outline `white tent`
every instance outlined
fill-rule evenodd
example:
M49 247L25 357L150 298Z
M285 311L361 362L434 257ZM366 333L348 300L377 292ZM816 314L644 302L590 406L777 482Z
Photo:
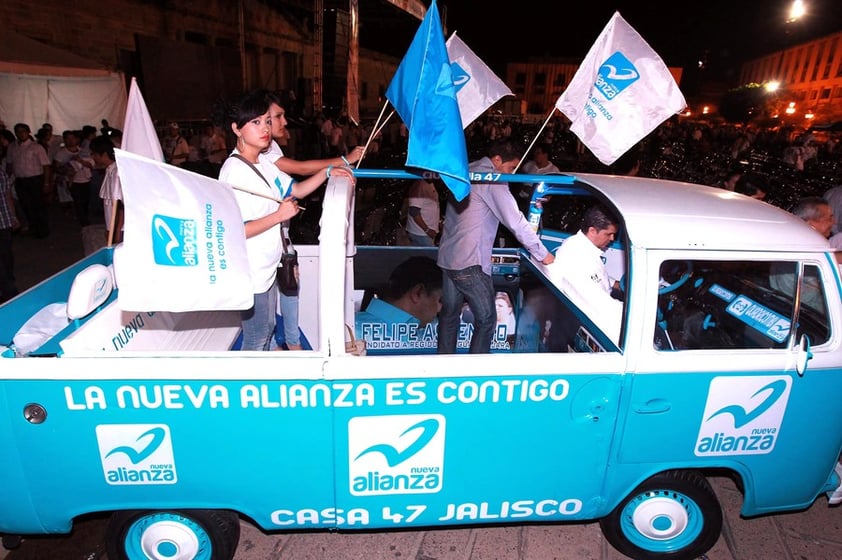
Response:
M89 60L49 46L10 31L4 31L0 47L0 118L10 130L16 122L28 123L34 134L43 122L51 123L56 134L68 129L80 129L85 125L100 126L101 119L107 119L111 126L121 126L124 120L127 98L123 75L109 70Z

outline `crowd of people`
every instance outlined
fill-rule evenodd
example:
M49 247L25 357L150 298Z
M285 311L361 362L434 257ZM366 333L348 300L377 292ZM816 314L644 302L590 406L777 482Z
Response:
M333 172L353 177L350 167L365 155L364 168L402 168L407 142L407 129L400 121L387 123L372 136L373 122L357 125L346 118L329 118L321 113L310 119L286 114L287 100L282 94L258 90L216 108L213 120L190 129L173 122L161 127L161 148L167 163L278 196L282 204L240 193L236 196L246 221L246 233L256 300L252 315L243 321L248 347L274 349L274 313L274 285L281 253L294 251L293 241L312 243L317 235L318 211L291 221L300 212L299 199L318 196L317 190ZM707 184L739 192L791 210L804 198L828 195L829 208L841 215L835 188L840 184L842 154L837 137L783 127L770 130L672 119L661 125L610 167L600 164L558 117L542 125L491 115L480 118L465 130L471 169L529 173L597 172L654 177ZM423 179L406 186L376 184L376 179L358 183L357 236L360 242L438 246L443 278L441 351L451 351L451 331L458 328L459 314L466 302L479 326L475 351L487 351L485 331L494 326L495 300L487 269L491 248L504 228L538 258L552 263L523 217L529 194L528 184L514 184L506 196L484 184L473 184L467 210L456 207L439 180ZM33 134L27 123L17 123L11 132L0 122L0 262L3 268L0 297L3 301L16 294L11 246L13 235L26 234L42 240L50 234L47 204L62 203L83 230L93 224L105 233L103 243L120 242L122 227L122 200L113 149L120 146L121 133L103 121L101 129L88 125L56 135L46 122ZM287 349L302 348L297 329L297 296L280 293ZM842 246L842 235L833 237L834 246Z

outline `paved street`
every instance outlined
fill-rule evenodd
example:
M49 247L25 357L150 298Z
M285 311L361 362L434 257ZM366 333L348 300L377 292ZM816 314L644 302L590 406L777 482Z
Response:
M243 521L241 539L235 558L241 560L297 559L302 560L376 560L399 559L432 560L616 560L625 559L603 539L597 522L590 523L417 531L350 533L315 532L267 535ZM808 511L744 520L738 514L743 497L728 478L712 478L712 483L725 513L722 536L707 556L709 560L835 560L842 558L842 509L828 507L826 499L820 496ZM83 252L79 228L73 222L73 218L57 207L52 207L53 233L47 240L36 240L23 236L16 237L17 278L21 289L31 286L81 257ZM28 538L13 552L0 551L0 560L100 560L106 558L102 544L107 517L97 516L77 522L72 535ZM793 464L793 476L797 476L798 466Z

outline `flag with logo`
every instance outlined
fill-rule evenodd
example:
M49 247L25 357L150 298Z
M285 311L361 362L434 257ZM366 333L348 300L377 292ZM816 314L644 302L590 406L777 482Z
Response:
M463 128L465 128L502 97L513 93L508 86L493 73L487 66L454 32L446 43L447 50Z
M253 290L248 264L243 220L231 186L208 177L122 150L115 150L125 205L125 240L115 253L115 271L118 288L118 304L121 309L135 311L184 311L249 309L253 304Z
M611 19L589 51L567 88L554 105L571 120L571 129L602 163L609 165L669 117L681 111L687 104L668 68L657 54L645 41L616 11Z
M159 138L135 78L133 77L131 83L125 119L122 134L121 149L159 161L164 161L164 158Z
M438 10L434 0L427 12L405 56L399 66L386 92L386 96L408 128L408 139L407 166L437 172L458 201L462 200L470 190L466 144L448 57Z

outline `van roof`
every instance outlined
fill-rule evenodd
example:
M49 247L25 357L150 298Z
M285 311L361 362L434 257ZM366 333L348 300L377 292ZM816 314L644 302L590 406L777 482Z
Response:
M619 210L632 245L656 249L789 251L825 252L830 250L828 241L801 219L775 206L724 189L686 183L647 178L576 173L577 180L594 188Z

